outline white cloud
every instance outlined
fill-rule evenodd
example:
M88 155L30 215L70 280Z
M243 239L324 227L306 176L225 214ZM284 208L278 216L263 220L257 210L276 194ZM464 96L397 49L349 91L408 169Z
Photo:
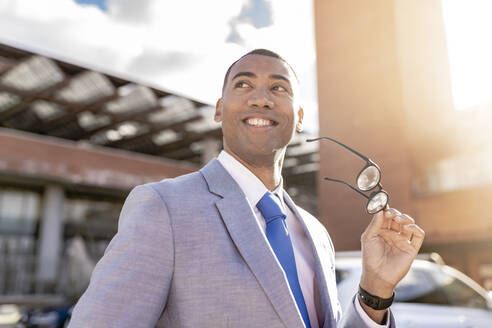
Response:
M294 66L301 80L301 90L306 99L305 106L308 112L316 112L315 66L315 60L311 2L287 2L279 0L139 0L109 0L107 13L94 6L81 6L70 0L1 0L0 5L0 39L8 43L26 45L35 51L61 58L97 69L174 91L212 104L220 94L223 76L229 64L247 51L260 47L268 48L278 52ZM238 17L245 5L250 6L255 1L258 8L271 8L273 25L256 29L247 18L237 24L237 30L244 44L225 43L231 31L231 22ZM310 130L317 130L317 121ZM263 1L263 7L257 4Z

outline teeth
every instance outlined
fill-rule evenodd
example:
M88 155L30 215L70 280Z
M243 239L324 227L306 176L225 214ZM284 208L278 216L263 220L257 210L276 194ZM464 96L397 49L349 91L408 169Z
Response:
M245 122L248 124L254 126L262 127L263 126L269 126L273 125L273 123L272 121L259 118L250 118Z

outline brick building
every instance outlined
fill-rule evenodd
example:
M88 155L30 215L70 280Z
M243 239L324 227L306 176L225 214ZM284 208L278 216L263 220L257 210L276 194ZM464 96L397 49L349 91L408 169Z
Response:
M331 1L315 0L315 29L317 46L320 135L338 139L371 158L382 168L382 184L390 196L390 205L403 210L416 219L427 233L423 251L438 251L446 262L462 270L487 288L492 290L492 216L486 207L492 196L492 108L479 108L456 112L453 102L445 28L440 0L417 1L387 0L365 1ZM322 181L319 186L320 217L331 233L336 248L340 250L359 249L361 233L370 218L364 211L365 200L344 186ZM364 162L336 145L325 143L320 145L320 176L338 177L353 182Z

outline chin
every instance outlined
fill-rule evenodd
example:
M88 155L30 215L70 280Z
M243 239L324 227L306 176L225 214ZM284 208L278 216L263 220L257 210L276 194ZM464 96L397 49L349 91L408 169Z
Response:
M281 147L277 145L266 145L262 145L257 147L249 147L248 153L252 156L263 157L268 157L277 155L285 149L285 147Z

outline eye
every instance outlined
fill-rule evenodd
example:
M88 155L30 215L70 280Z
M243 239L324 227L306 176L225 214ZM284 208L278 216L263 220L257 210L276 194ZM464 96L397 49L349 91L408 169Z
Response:
M277 91L283 92L287 92L288 91L287 88L283 87L285 86L279 85L274 85L272 88L272 90Z
M250 87L249 84L243 81L241 81L237 82L234 86L236 88L248 88Z

